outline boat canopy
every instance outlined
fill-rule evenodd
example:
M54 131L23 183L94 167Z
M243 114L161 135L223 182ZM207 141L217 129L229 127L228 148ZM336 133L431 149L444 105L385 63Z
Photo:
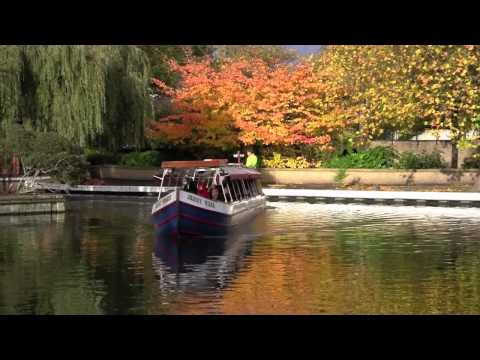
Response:
M257 171L252 169L233 167L225 167L223 169L232 180L245 179L256 179L261 177L261 173Z
M163 161L161 167L164 169L180 169L203 168L216 168L227 165L228 161L227 159L215 159L211 160L207 160L185 161Z
M202 172L205 171L211 175L208 176L215 176L214 174L220 174L228 177L233 180L248 179L256 179L261 177L261 173L253 169L246 168L236 165L228 164L228 159L208 159L206 160L184 161L168 161L162 162L162 168L166 171L165 175L169 175L167 168L173 171L178 175L174 175L179 178L188 174L189 170L196 171L191 174L195 177L195 173L199 175L198 171ZM174 171L179 169L180 171Z

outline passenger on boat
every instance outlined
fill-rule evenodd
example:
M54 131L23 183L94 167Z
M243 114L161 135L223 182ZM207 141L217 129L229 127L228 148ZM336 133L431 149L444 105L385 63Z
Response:
M200 180L197 186L197 195L207 198L210 198L210 194L207 187L206 183L202 180L201 182Z
M215 201L219 200L219 196L220 192L219 191L218 186L214 186L211 190L211 198L214 202Z
M197 191L195 182L190 178L186 178L186 184L184 186L184 190L192 193L196 193Z

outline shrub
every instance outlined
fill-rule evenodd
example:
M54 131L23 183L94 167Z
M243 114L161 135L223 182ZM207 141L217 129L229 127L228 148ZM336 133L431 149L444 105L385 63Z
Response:
M467 169L479 169L480 167L480 154L474 154L473 156L465 159L462 165L462 168Z
M396 163L395 167L401 169L430 169L445 168L446 166L443 162L441 156L439 152L433 152L429 154L425 153L418 154L411 152L403 152L400 156L397 163Z
M347 176L347 172L346 168L339 168L334 178L334 180L337 185L341 185L341 184L343 181Z
M273 152L273 159L262 159L262 166L269 168L307 168L320 167L320 162L314 162L308 161L305 157L301 156L295 157L282 157L281 153Z
M394 166L395 160L398 156L396 152L393 148L389 147L378 146L371 149L368 149L357 152L351 152L344 156L337 155L333 156L324 163L323 167L328 168L365 168L369 169L382 168L390 168Z
M164 160L162 155L159 151L151 150L152 151L138 152L133 152L123 155L120 160L120 164L122 165L134 167L156 167L160 166L162 161Z
M1 142L1 147L10 154L18 156L21 160L25 176L30 176L47 175L61 182L68 183L80 183L88 177L88 163L82 149L56 133L42 133L28 131L20 127L16 127L7 131L7 134Z
M101 150L99 150L91 149L87 151L87 161L92 165L111 165L118 164L120 157L117 155L113 153Z

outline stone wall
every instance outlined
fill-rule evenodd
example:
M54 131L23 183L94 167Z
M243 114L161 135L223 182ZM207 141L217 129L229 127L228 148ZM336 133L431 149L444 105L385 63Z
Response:
M466 171L452 169L444 170L410 170L352 169L346 171L345 177L342 181L343 184L384 185L396 186L411 185L473 185L480 176L480 170ZM288 185L310 185L330 186L336 184L335 177L339 174L339 170L333 169L261 169L263 184Z
M460 184L473 185L476 179L480 177L480 170L474 170L464 171L459 169L427 170L402 170L380 169L351 169L346 171L346 176L343 180L343 184L386 185L400 186L403 185L441 185ZM266 184L291 185L311 185L330 186L335 185L335 177L339 174L339 170L335 169L260 169L262 176L262 181ZM92 172L100 179L123 181L124 184L133 183L140 181L149 182L158 186L158 182L152 181L153 175L158 174L159 169L138 169L116 166L97 166L92 168Z
M0 215L14 215L29 214L52 213L65 212L65 200L64 196L58 195L15 195L11 196L0 196Z
M92 176L99 179L121 180L142 181L147 181L151 182L154 181L153 175L157 175L161 172L161 168L133 168L121 166L111 165L105 165L103 166L92 166L90 169Z
M452 145L450 141L441 140L437 141L426 140L418 141L411 140L409 141L373 141L370 147L381 146L387 146L392 147L400 153L404 152L425 153L429 154L437 150L441 155L444 162L450 166L452 157ZM466 149L464 150L459 150L458 155L458 167L461 169L464 159L470 157L474 153L473 149Z

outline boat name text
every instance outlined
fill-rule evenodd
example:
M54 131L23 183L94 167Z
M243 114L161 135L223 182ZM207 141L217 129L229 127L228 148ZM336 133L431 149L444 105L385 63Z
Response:
M193 195L188 195L187 198L189 200L199 204L202 204L202 199L201 199L197 197L191 196ZM215 206L214 202L210 201L206 199L203 199L203 204L208 207L213 208L215 208Z
M161 200L161 203L162 205L166 203L171 200L172 196L173 195L169 195L165 197Z

